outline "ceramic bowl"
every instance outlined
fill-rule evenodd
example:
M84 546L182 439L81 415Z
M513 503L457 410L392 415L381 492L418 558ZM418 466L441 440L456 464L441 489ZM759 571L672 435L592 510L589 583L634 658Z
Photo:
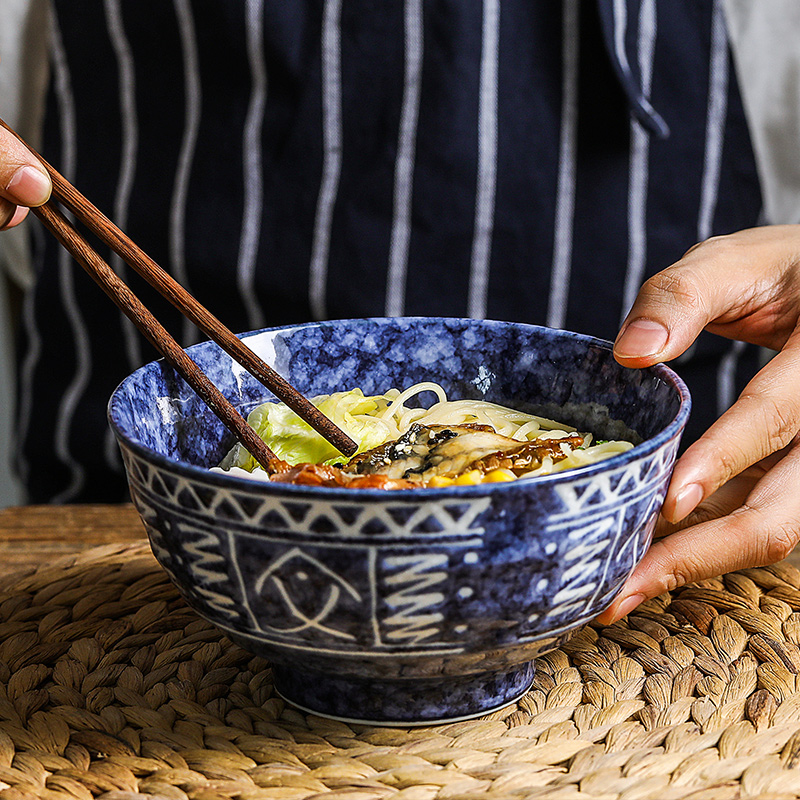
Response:
M231 436L171 368L159 361L146 365L121 383L110 400L109 417L123 454L132 498L148 530L153 552L192 607L246 649L272 661L276 691L295 705L323 715L375 723L420 724L471 717L515 701L533 681L533 658L557 646L607 606L648 547L689 411L688 390L665 365L637 371L619 367L607 342L568 332L505 322L428 318L397 318L335 321L245 333L245 342L307 397L360 386L369 395L427 380L439 382L451 398L482 398L554 417L603 438L634 437L637 446L606 461L570 472L489 485L394 491L309 487L267 483L210 472L232 444ZM188 349L197 363L244 414L271 395L212 342Z

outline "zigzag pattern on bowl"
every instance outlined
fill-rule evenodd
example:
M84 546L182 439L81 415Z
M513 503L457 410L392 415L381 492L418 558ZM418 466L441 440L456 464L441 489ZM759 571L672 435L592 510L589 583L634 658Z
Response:
M469 625L468 614L443 613L441 604L452 595L467 603L475 590L468 582L453 587L451 573L455 564L479 562L487 525L491 527L491 499L487 496L426 498L424 508L395 494L370 504L300 498L290 499L214 487L214 492L188 477L157 468L124 448L132 494L149 530L155 554L179 586L191 586L192 600L220 627L287 647L339 655L372 653L438 654L463 652L461 640ZM512 636L521 645L572 627L599 612L649 544L653 524L630 536L662 501L676 443L639 462L628 463L608 473L572 480L555 489L562 508L547 516L537 536L561 572L550 579L534 575L537 612L521 609ZM297 594L297 576L312 571L328 590L318 602ZM332 566L337 550L347 550L349 580ZM358 618L360 627L370 632L367 643L341 621ZM426 552L416 552L411 539L426 534ZM551 579L558 588L541 612Z

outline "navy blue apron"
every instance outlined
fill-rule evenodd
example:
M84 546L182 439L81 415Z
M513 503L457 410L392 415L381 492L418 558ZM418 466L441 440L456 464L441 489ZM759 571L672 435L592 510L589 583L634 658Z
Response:
M759 184L718 0L560 2L431 0L316 0L231 2L55 0L51 76L43 153L234 331L315 319L404 314L489 317L553 325L612 339L642 280L673 262L701 238L755 225L761 209ZM107 431L105 406L113 387L135 367L156 357L94 284L46 237L35 231L38 282L27 301L20 344L19 467L33 502L118 501L127 496L119 458ZM755 369L755 351L706 334L677 366L696 398L688 440L706 428ZM113 262L170 330L187 345L199 336L127 269Z

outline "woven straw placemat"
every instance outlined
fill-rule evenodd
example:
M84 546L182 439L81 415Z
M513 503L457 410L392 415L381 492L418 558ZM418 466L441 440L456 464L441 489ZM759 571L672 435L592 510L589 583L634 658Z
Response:
M739 572L650 601L620 623L604 628L585 627L564 647L539 659L534 687L514 705L482 719L424 728L402 729L350 725L300 713L274 694L268 664L235 646L185 605L144 545L107 546L7 581L0 592L0 798L133 798L383 800L457 800L461 798L723 799L744 797L793 798L800 796L800 571L785 565Z

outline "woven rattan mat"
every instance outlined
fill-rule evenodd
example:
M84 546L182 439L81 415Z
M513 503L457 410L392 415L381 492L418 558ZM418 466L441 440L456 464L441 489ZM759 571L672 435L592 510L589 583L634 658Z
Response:
M792 798L800 796L800 572L785 565L736 573L648 602L625 620L607 628L586 627L560 650L539 659L534 687L515 705L482 719L426 728L394 729L343 724L300 713L274 695L268 664L235 646L187 608L143 544L101 548L8 581L0 592L0 798L195 798L367 800L455 800L462 798L726 799L743 797Z

